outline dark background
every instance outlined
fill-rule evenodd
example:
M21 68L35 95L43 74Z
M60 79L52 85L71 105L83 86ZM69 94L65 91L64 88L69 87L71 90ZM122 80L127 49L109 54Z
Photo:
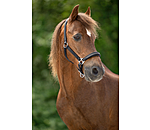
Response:
M48 66L48 57L50 53L50 43L52 36L54 30L57 24L64 19L68 18L72 10L75 5L79 4L79 12L86 12L89 5L91 9L91 15L93 19L97 21L100 25L101 29L98 33L99 33L99 37L95 42L96 50L101 53L101 58L103 63L114 73L119 74L119 55L118 57L119 49L119 41L118 30L119 32L118 23L119 15L118 8L119 10L118 4L119 5L118 0L93 0L89 1L85 0L33 0L32 3L32 46L33 50L32 59L32 73L33 77L32 84L33 88L32 89L32 96L33 100L32 105L32 122L33 130L67 130L67 128L59 116L56 109L56 105L57 94L59 90L59 85L58 81L54 80L51 74L51 71Z

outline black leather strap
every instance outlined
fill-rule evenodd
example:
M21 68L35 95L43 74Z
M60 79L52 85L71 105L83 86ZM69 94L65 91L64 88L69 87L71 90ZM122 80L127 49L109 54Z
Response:
M90 58L94 56L99 56L100 57L101 56L99 52L95 52L91 53L85 57L84 56L83 61L85 61Z
M78 61L80 61L80 57L68 46L67 45L67 49L75 56Z
M64 48L64 53L67 60L73 64L75 64L73 62L68 59L67 54L67 48Z
M67 42L66 31L66 26L69 19L70 18L66 19L64 27L64 44L68 43Z
M78 70L83 76L84 74L82 68L83 68L83 64L79 63L78 66Z

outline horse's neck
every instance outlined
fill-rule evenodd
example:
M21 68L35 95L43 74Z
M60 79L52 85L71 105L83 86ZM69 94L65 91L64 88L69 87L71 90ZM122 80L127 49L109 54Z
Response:
M61 92L62 90L66 97L67 97L71 95L74 95L74 93L81 82L82 81L82 77L81 79L78 71L75 65L66 60L66 58L65 57L61 57L60 55L59 62L58 77L60 85Z

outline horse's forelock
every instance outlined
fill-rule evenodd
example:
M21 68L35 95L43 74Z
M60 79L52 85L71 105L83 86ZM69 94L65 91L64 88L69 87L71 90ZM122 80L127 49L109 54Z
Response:
M99 27L97 22L90 17L84 13L79 13L77 19L77 20L81 22L85 27L86 28L91 32L93 32L95 36L98 36L97 32L98 31L96 30L101 28Z

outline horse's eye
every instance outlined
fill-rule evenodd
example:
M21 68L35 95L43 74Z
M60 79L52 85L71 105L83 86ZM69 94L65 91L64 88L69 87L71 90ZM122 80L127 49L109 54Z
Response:
M77 34L73 36L73 38L76 42L77 41L81 40L82 35L79 33L77 33Z

